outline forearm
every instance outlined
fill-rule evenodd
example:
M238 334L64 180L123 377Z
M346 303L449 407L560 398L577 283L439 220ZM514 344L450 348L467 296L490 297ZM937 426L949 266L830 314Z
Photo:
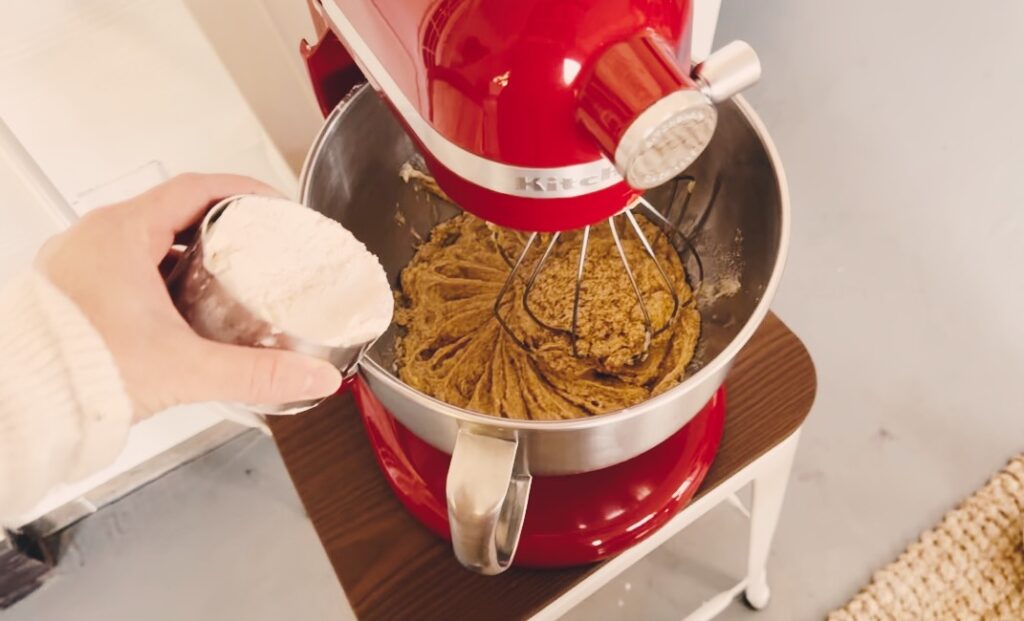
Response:
M0 522L29 510L53 485L79 479L110 463L122 449L132 417L132 408L114 361L103 340L79 309L64 295L35 271L29 271L17 277L0 292L0 477Z

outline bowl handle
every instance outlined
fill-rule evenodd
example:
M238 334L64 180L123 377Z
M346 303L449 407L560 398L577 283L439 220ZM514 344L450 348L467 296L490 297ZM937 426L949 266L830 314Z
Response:
M515 554L525 515L532 477L517 461L518 440L499 438L478 433L464 427L459 429L448 473L446 487L448 514L454 552L460 563L469 569L485 575L496 575L509 567Z

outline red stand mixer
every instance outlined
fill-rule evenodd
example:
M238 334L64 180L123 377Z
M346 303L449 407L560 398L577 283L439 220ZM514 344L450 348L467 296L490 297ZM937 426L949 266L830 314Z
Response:
M712 299L699 307L706 321L696 365L683 383L635 407L595 417L565 421L516 421L483 415L440 402L403 384L393 371L393 328L364 360L353 390L383 472L402 503L431 530L452 540L456 556L466 567L489 575L511 565L562 566L594 562L622 550L653 532L689 501L710 466L721 435L726 408L722 383L736 353L761 321L780 276L788 234L788 201L774 149L753 113L729 97L758 79L760 70L755 54L743 43L732 44L690 69L690 1L589 0L578 2L475 0L308 0L320 40L302 47L320 104L328 119L309 155L302 176L302 202L342 222L380 258L393 281L411 257L415 239L455 212L451 205L430 204L398 179L400 165L419 154L441 188L457 206L497 225L532 232L556 232L594 226L643 206L684 241L688 272L730 277L742 284L741 293ZM382 97L355 85L364 80ZM723 145L698 159L711 142Z

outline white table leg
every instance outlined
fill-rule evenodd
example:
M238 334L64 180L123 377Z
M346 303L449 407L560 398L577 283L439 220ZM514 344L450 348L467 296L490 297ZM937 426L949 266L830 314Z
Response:
M711 619L727 607L740 591L745 591L748 602L752 596L762 595L760 607L751 603L754 608L760 608L767 604L768 592L764 567L784 494L800 432L798 429L787 439L722 483L694 501L660 529L643 541L605 562L589 575L531 617L529 621L555 621L589 596L721 502L728 502L746 514L746 510L734 495L748 483L754 482L754 501L751 513L751 537L748 561L748 576L728 590L713 597L687 617L685 621L704 621ZM760 583L752 582L751 576L756 575Z
M788 482L800 433L795 433L758 462L759 467L753 478L753 494L750 521L750 532L745 599L752 608L760 610L768 604L770 597L770 590L768 586L766 567L771 544L778 521Z

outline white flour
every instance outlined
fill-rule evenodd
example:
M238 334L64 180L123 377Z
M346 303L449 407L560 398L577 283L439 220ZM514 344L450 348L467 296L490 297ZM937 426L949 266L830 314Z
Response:
M385 272L376 257L348 231L335 221L307 208L283 199L250 196L239 199L226 208L212 226L204 243L204 267L240 302L262 319L281 331L320 344L332 346L358 345L382 335L392 320L393 296Z

